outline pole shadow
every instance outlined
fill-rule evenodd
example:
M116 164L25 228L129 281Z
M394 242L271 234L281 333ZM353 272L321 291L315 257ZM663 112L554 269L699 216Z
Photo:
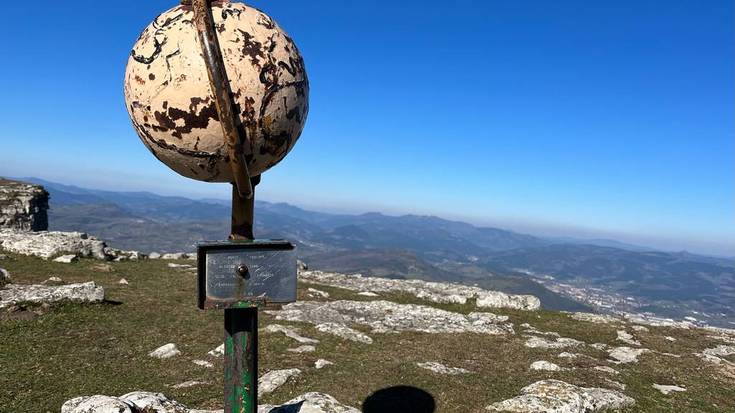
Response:
M380 389L372 394L363 402L362 409L362 413L431 413L435 412L436 405L435 400L431 394L421 389L410 386L401 385Z

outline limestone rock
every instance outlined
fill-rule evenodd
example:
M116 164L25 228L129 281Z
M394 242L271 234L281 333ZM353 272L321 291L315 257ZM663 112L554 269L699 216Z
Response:
M162 255L160 253L156 252L152 252L148 254L148 258L151 259L161 259Z
M558 349L570 347L576 347L585 343L574 339L562 337L556 338L554 340L550 340L545 338L537 337L531 337L526 341L524 345L529 348L552 349Z
M299 329L295 327L281 325L279 324L272 324L267 326L264 330L269 333L282 332L288 337L293 339L300 343L308 344L317 343L320 341L318 340L301 336L299 333Z
M52 276L50 277L41 284L46 285L58 285L63 284L63 280L60 277L56 276Z
M439 374L452 375L456 375L467 374L471 371L462 368L454 367L449 367L437 362L420 362L415 364L421 368L426 369Z
M631 334L624 330L617 330L617 340L629 345L635 346L639 346L642 344L634 338Z
M616 375L620 373L616 370L610 367L606 366L595 366L594 369L595 370Z
M351 328L343 324L335 323L322 323L315 326L318 331L334 335L347 340L367 344L372 344L373 340L372 338L361 332Z
M614 348L608 351L609 356L616 362L620 364L631 363L636 363L639 356L645 353L650 352L650 350L641 348L632 348L623 346Z
M663 394L668 395L673 392L684 392L688 389L675 385L665 385L655 384L655 382L652 386Z
M69 400L64 403L61 408L61 413L133 413L131 405L117 398L103 395L94 395L96 396L82 397L77 397Z
M10 282L11 282L11 277L9 271L3 268L0 268L0 287L1 287Z
M478 307L508 308L526 310L535 310L540 308L540 301L536 297L529 295L511 295L499 292L491 291L476 287L450 283L429 282L421 280L395 280L373 277L363 277L359 275L348 275L316 271L304 271L299 274L301 280L311 283L337 287L354 291L379 293L384 292L404 292L429 301L440 303L454 303L465 304L468 299L475 298Z
M624 315L630 322L643 325L657 327L670 327L688 329L696 326L695 324L689 321L678 321L668 318L657 317L649 314L641 314L625 313Z
M25 231L44 231L48 229L48 217L47 215L49 194L42 186L29 184L23 182L7 180L0 177L0 228L8 228Z
M328 360L324 359L317 359L314 365L316 369L321 369L329 365L334 365L334 363Z
M321 393L311 392L292 399L280 406L266 405L259 406L258 413L361 413L358 409L339 403L336 399L329 395Z
M140 391L135 391L124 395L119 398L122 401L132 406L133 406L135 412L141 411L148 413L188 413L188 409L183 405L175 401L169 399L161 393L146 392Z
M363 292L358 292L357 295L369 297L378 297L379 295L373 292L369 291L361 291Z
M101 264L96 264L90 267L90 269L96 272L102 272L107 273L114 272L114 268L109 264L103 263L99 263Z
M295 353L306 353L313 352L317 349L314 346L310 345L304 345L294 348L289 348L285 351L287 351Z
M160 259L167 260L178 260L187 258L187 254L182 252L177 252L179 253L166 253L160 256Z
M147 355L151 357L160 359L164 359L176 356L182 353L181 352L174 343L168 343L156 349Z
M64 285L60 286L32 285L8 284L4 289L0 289L0 308L8 307L20 303L34 303L38 304L49 303L53 303L62 301L85 302L100 302L104 300L104 289L90 281L91 282Z
M543 371L559 371L563 369L559 366L557 364L542 360L533 362L530 366L530 370Z
M224 354L224 349L225 351L224 344L224 343L214 349L208 352L207 354L214 357L222 357Z
M47 260L53 257L61 255L75 255L79 257L87 257L106 260L114 258L104 242L81 232L66 232L52 231L30 232L7 229L0 229L0 248L15 253L36 256Z
M559 380L542 380L534 383L521 389L520 395L514 398L495 403L487 407L488 411L505 412L544 413L550 412L561 413L587 413L618 409L635 405L635 400L617 391L598 388L589 388L576 386Z
M209 382L200 381L194 380L190 380L174 385L172 385L171 388L178 389L194 387L209 384Z
M634 325L631 327L634 331L643 332L649 332L649 330L647 327L640 325Z
M565 358L574 359L578 358L580 355L576 353L564 352L557 354L557 357L561 358Z
M73 254L68 254L70 255L62 255L54 259L53 258L53 262L62 263L73 263L79 260L77 256Z
M307 295L314 298L329 298L329 293L313 288L308 288L307 291Z
M262 395L270 393L274 391L279 387L286 383L289 379L297 377L301 374L301 370L296 368L291 369L275 370L270 371L259 378L258 383L258 391L259 395Z
M610 315L579 312L575 312L568 315L573 319L580 321L602 324L621 322L622 320L616 317Z
M471 313L466 315L426 306L410 304L399 304L387 301L356 301L340 300L327 302L302 301L288 304L279 311L267 311L267 313L275 315L278 320L298 321L316 324L331 323L347 325L352 323L370 326L373 332L380 333L410 331L433 333L457 333L470 332L484 334L504 334L513 333L512 325L507 322L508 317L495 315L491 313Z
M193 363L202 367L208 368L212 368L213 366L214 365L210 362L205 360L192 360L192 364Z
M118 282L118 284L123 285L128 285L129 283L125 278L121 278Z

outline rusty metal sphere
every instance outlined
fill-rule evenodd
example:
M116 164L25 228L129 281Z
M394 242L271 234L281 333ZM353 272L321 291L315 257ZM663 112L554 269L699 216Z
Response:
M138 135L155 157L180 174L193 179L212 182L233 182L227 150L193 19L192 6L180 5L161 14L141 34L133 48L126 67L124 91L128 112ZM212 10L234 105L235 122L241 136L247 136L253 154L245 156L250 176L256 176L278 163L290 151L301 134L308 111L308 82L302 58L294 42L270 17L258 10L239 2L214 2Z

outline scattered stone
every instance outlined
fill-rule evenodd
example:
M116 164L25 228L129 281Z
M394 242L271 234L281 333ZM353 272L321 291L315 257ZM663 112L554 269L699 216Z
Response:
M223 343L214 349L208 352L207 354L214 357L222 357L224 354L225 348Z
M703 354L719 357L724 357L729 356L735 354L735 346L723 345L718 345L717 347L703 350Z
M315 346L309 345L304 345L294 348L289 348L285 351L287 351L295 353L303 353L314 352L315 350Z
M570 317L578 321L582 321L601 324L614 323L623 321L616 317L610 315L579 312L569 313Z
M620 373L616 370L610 367L606 366L595 366L594 369L603 372L617 375Z
M670 327L686 329L694 327L696 325L688 321L678 321L668 318L662 318L647 314L639 314L625 313L624 315L630 322L643 325L657 327Z
M289 379L294 378L301 374L301 370L296 368L291 369L273 370L260 377L258 381L258 391L259 395L269 394L287 382Z
M607 350L611 347L609 345L602 343L594 343L589 346L591 347L598 350L603 351Z
M558 353L557 357L562 358L567 358L574 359L579 357L579 354L575 353L563 352L559 354Z
M69 254L71 255L63 255L53 259L53 262L62 263L72 263L78 261L78 257L75 255Z
M361 291L363 292L358 292L357 295L369 297L378 297L379 295L373 292L369 291Z
M650 352L650 350L641 348L620 347L616 347L608 351L609 356L618 364L630 363L634 363L638 362L638 357L645 353Z
M419 298L439 303L454 303L465 304L468 299L475 298L477 307L508 308L526 310L537 310L540 306L540 300L536 297L529 295L512 295L483 289L476 287L450 283L429 282L421 280L396 280L374 277L364 277L360 275L348 275L315 271L302 271L300 275L300 279L307 282L341 288L361 292L406 292Z
M665 385L655 384L655 382L652 386L663 394L668 395L673 392L684 392L688 389L675 385Z
M7 228L25 231L42 231L48 229L48 216L47 216L49 193L41 186L0 178L0 228Z
M156 349L147 355L151 357L160 359L164 359L176 356L182 353L180 351L174 343L168 343Z
M131 405L117 398L103 395L94 395L96 396L82 397L77 397L69 400L64 403L61 408L61 413L132 413Z
M521 389L520 395L514 398L495 403L485 408L490 411L511 412L540 413L544 412L575 413L599 412L620 409L634 405L635 400L617 391L599 388L588 388L576 386L559 380L542 380L534 383Z
M415 364L421 368L426 369L439 374L450 375L458 375L467 374L471 371L462 368L454 367L449 367L437 362L420 362Z
M11 280L10 272L3 268L0 268L0 287L10 282Z
M132 406L134 412L147 412L170 413L187 413L188 409L183 405L175 401L169 399L161 393L146 392L140 391L135 391L124 395L119 398L122 401Z
M41 284L46 285L59 285L63 283L63 281L60 277L56 276L51 276L53 277L50 277Z
M318 298L329 298L330 295L327 292L313 288L309 288L307 289L309 297Z
M310 392L297 397L280 406L268 405L260 405L257 413L349 413L361 413L358 409L340 403L334 398L327 394L314 392Z
M148 256L149 259L159 259L161 258L161 254L157 252L151 252Z
M72 254L77 256L108 260L113 258L104 242L81 232L63 232L53 231L29 232L4 229L0 229L0 247L8 251L20 254L36 256L47 260L60 255Z
M297 259L297 271L304 271L308 270L308 265L302 261Z
M636 331L641 332L649 332L649 330L647 327L640 325L633 325L631 328Z
M107 273L115 271L114 270L114 269L111 265L103 263L99 263L101 264L96 264L90 267L91 270L98 272L103 272Z
M533 362L530 366L530 370L541 371L559 371L563 369L557 364L542 360Z
M30 285L10 284L6 285L4 289L0 290L0 309L20 303L32 303L39 304L66 301L96 303L104 300L104 289L90 281L91 282L71 284L60 286Z
M269 314L275 315L278 320L298 321L316 324L333 323L346 325L352 323L370 326L373 332L380 333L410 331L433 333L459 333L470 332L484 334L513 334L512 324L507 323L508 317L487 313L471 313L467 315L447 311L427 306L408 304L399 304L387 301L356 301L340 300L327 302L302 301L288 304L279 311L265 311Z
M334 335L347 340L367 344L372 344L373 340L372 338L361 332L351 328L343 324L333 323L322 323L315 326L318 331Z
M665 336L664 338L668 341L672 342L677 341L676 338L669 336Z
M166 253L162 255L161 255L160 259L167 260L178 260L187 258L186 253L178 252L180 253Z
M170 268L183 269L187 269L192 268L192 266L188 264L181 264L173 263L169 263L166 265Z
M696 353L697 356L708 362L718 365L722 365L732 372L731 376L735 377L735 363L723 358L735 354L735 346L731 345L719 345L715 347L706 349L701 353Z
M192 413L223 413L223 410L207 410L189 409L184 405L168 398L160 393L136 391L120 397L113 397L100 395L84 397L76 397L65 402L61 408L61 413ZM258 405L258 413L361 413L357 409L341 404L330 395L313 392L301 395L279 406L273 405ZM259 393L264 393L259 381Z
M194 387L197 386L206 385L210 383L208 382L198 381L194 380L190 380L174 385L172 385L171 388L177 389Z
M626 344L636 346L640 346L641 344L639 341L635 340L635 338L629 333L624 330L618 330L617 333L617 340L620 341L624 342Z
M562 337L557 338L552 341L544 338L538 337L531 337L526 341L524 345L530 348L553 349L558 349L570 347L576 347L585 343L574 339Z
M295 327L281 325L279 324L272 324L267 326L264 330L269 333L282 332L288 337L293 339L300 343L317 343L320 341L315 339L304 337L299 334L299 329Z
M128 285L129 283L125 278L121 278L118 282L118 284L123 285Z
M203 360L192 360L192 364L193 363L199 366L207 368L213 368L213 364L211 362Z
M315 363L315 368L317 369L321 369L329 365L334 365L334 363L325 359L318 359Z

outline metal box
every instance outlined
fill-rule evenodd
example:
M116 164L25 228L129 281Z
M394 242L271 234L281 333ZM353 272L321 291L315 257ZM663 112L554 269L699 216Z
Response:
M198 305L200 309L222 309L264 304L268 302L283 303L296 301L297 270L295 246L286 240L254 240L252 241L225 241L201 243L197 247L198 289Z

